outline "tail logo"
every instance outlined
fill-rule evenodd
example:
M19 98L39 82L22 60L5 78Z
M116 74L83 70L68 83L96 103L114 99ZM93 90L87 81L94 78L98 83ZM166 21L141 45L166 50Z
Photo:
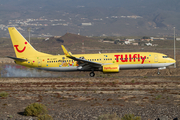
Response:
M14 46L19 53L21 53L25 51L26 47L25 45L24 48L21 50L18 49L18 46L20 45L14 45ZM27 42L24 43L27 44Z

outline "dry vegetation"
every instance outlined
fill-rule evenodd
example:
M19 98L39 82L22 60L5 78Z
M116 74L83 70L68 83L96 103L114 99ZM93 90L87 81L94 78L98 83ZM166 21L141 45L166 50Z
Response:
M77 114L74 110L79 110L83 114L77 115L77 118L84 114L84 118L89 117L90 119L94 119L94 115L97 117L103 114L112 113L111 110L106 112L96 113L89 113L87 117L85 113L83 113L83 109L89 110L99 107L102 109L108 109L115 108L118 110L119 108L123 109L136 108L142 109L147 107L148 110L152 112L154 110L148 107L152 106L151 107L159 105L166 107L167 105L170 107L177 106L177 108L180 104L179 97L180 99L179 84L180 86L179 76L157 77L150 76L138 77L118 77L116 78L112 77L108 77L102 78L103 77L93 78L30 78L0 78L0 83L1 87L0 91L7 91L9 95L7 98L1 97L1 101L0 105L1 111L0 118L4 118L11 115L15 118L20 118L27 119L23 112L25 107L32 103L38 102L47 106L49 113L53 118L53 119L57 119L64 114L69 114L73 120L72 114ZM142 119L154 119L159 116L152 116L145 111L141 111L141 115L134 110L131 111L131 113L137 116L141 116ZM129 114L126 112L118 113L118 111L114 111L119 117L123 117L124 114ZM169 119L174 116L169 115ZM71 114L68 112L72 112ZM146 114L145 116L142 114Z
M48 114L56 120L63 119L98 119L98 116L116 113L117 117L121 118L126 114L132 114L139 116L143 119L148 119L153 120L159 117L163 117L164 113L167 115L168 119L173 119L176 117L180 117L178 112L180 103L179 98L180 93L179 89L180 83L179 79L180 73L180 69L178 68L174 69L172 67L161 71L161 75L157 75L157 69L143 70L120 70L120 73L114 74L103 74L100 72L96 72L96 78L90 78L88 76L89 72L58 73L48 72L51 73L49 77L41 78L4 78L0 77L0 118L7 119L28 119L32 118L24 115L24 109L29 105L36 102L46 105L49 112ZM36 49L44 52L57 54L58 52L62 53L60 46L62 44L55 40L46 42L41 39L32 39L32 44ZM124 48L128 49L134 46L122 46L111 44L97 42L97 40L92 40L88 39L84 41L87 49L115 49ZM10 39L1 39L1 49L0 53L1 57L10 56L14 56L14 53ZM69 42L63 43L70 49L72 53L81 53L81 39L80 42L70 43ZM161 52L167 54L171 57L173 57L173 50L144 47L146 52L146 48L152 51ZM1 74L7 64L14 66L17 66L10 62L6 62L10 60L2 57L1 60L0 68ZM179 67L179 49L177 49L177 67ZM160 48L167 47L167 44L163 44ZM4 93L9 96L3 97ZM25 71L26 71L26 68L20 68ZM86 51L90 53L95 51ZM118 52L121 50L113 51L114 52ZM167 41L171 47L173 46ZM46 47L48 46L54 46L52 47ZM37 119L34 116L33 119Z

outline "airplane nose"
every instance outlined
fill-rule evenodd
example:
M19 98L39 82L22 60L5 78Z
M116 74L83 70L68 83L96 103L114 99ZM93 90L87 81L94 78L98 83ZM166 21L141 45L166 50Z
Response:
M174 63L176 62L176 60L172 59L171 58L171 62Z

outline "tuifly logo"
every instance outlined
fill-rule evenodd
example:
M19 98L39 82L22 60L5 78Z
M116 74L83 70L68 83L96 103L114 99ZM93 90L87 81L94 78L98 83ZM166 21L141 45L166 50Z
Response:
M118 69L118 67L104 67L105 70L113 70Z
M25 51L26 47L25 45L24 48L21 50L18 49L18 46L20 45L14 45L14 46L19 53L21 53ZM27 44L27 42L24 43Z
M144 56L140 56L140 54L132 54L134 55L131 54L127 55L126 53L124 57L124 55L114 55L116 59L116 62L120 62L118 61L121 60L121 62L129 62L127 61L131 62L134 61L134 63L137 59L139 63L141 60L141 64L143 64L146 58L146 56L142 57Z

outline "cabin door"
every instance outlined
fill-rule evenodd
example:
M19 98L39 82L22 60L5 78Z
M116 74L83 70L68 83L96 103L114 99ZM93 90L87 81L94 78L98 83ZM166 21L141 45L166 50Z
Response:
M158 62L158 55L156 53L154 56L154 62Z

